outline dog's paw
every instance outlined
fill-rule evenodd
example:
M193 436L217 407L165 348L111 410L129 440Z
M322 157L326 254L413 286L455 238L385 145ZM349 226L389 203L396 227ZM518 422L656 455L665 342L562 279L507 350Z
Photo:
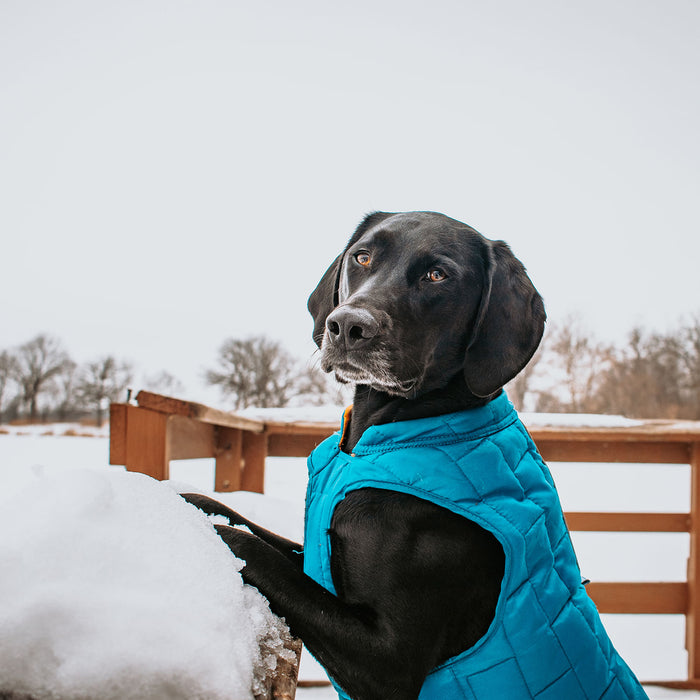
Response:
M179 494L184 500L201 510L206 514L212 516L222 516L226 518L230 525L251 525L248 521L235 511L216 500L204 495L196 493Z
M220 537L226 543L233 553L241 558L245 558L243 552L258 539L255 535L248 530L244 530L238 527L226 526L227 525L214 524L214 527Z
M198 508L208 515L226 515L225 511L230 511L227 507L215 500L207 496L196 493L185 493L180 495L184 500Z

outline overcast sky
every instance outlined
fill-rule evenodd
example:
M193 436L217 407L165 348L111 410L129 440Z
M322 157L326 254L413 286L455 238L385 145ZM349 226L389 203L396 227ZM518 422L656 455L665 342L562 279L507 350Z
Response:
M78 363L109 353L131 361L147 374L167 370L185 383L187 396L202 398L202 368L213 365L223 339L265 333L304 358L313 355L306 298L359 221L368 211L437 210L471 224L488 237L508 241L544 297L551 321L578 311L598 337L616 339L636 324L664 331L700 309L700 7L698 0L474 1L388 2L153 0L121 1L0 0L0 349L10 348L43 331L58 336Z

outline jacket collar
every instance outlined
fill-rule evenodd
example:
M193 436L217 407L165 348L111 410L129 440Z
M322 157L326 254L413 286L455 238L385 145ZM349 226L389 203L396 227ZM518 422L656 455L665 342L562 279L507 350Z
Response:
M499 431L517 420L517 415L504 391L484 406L463 411L413 420L370 426L363 434L353 450L354 454L370 454L418 444L435 444L477 439ZM341 424L341 445L351 416L351 407L345 410Z

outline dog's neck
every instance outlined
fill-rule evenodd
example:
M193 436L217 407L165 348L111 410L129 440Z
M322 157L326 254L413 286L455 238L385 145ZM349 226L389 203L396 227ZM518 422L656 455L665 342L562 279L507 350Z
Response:
M500 389L492 395L484 398L475 396L467 387L461 372L444 387L425 393L414 399L407 399L387 394L365 385L356 385L350 424L342 448L344 452L351 452L365 430L370 426L434 416L483 406L501 393Z

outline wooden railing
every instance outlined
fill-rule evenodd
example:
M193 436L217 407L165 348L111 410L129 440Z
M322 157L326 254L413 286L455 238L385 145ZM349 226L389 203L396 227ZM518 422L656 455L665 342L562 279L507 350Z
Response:
M663 532L690 533L690 544L686 582L592 582L586 588L601 613L681 614L686 617L686 647L688 651L688 679L658 682L669 687L700 689L700 422L680 421L640 421L628 427L573 427L528 425L529 431L546 462L574 462L690 464L690 513L586 512L567 512L566 517L569 528L574 531L623 532ZM209 457L216 460L215 491L246 490L264 492L264 459L268 456L306 457L315 446L338 428L337 423L299 422L248 419L198 404L140 391L136 404L112 404L110 414L110 463L124 465L130 470L142 472L158 479L168 478L170 460Z

